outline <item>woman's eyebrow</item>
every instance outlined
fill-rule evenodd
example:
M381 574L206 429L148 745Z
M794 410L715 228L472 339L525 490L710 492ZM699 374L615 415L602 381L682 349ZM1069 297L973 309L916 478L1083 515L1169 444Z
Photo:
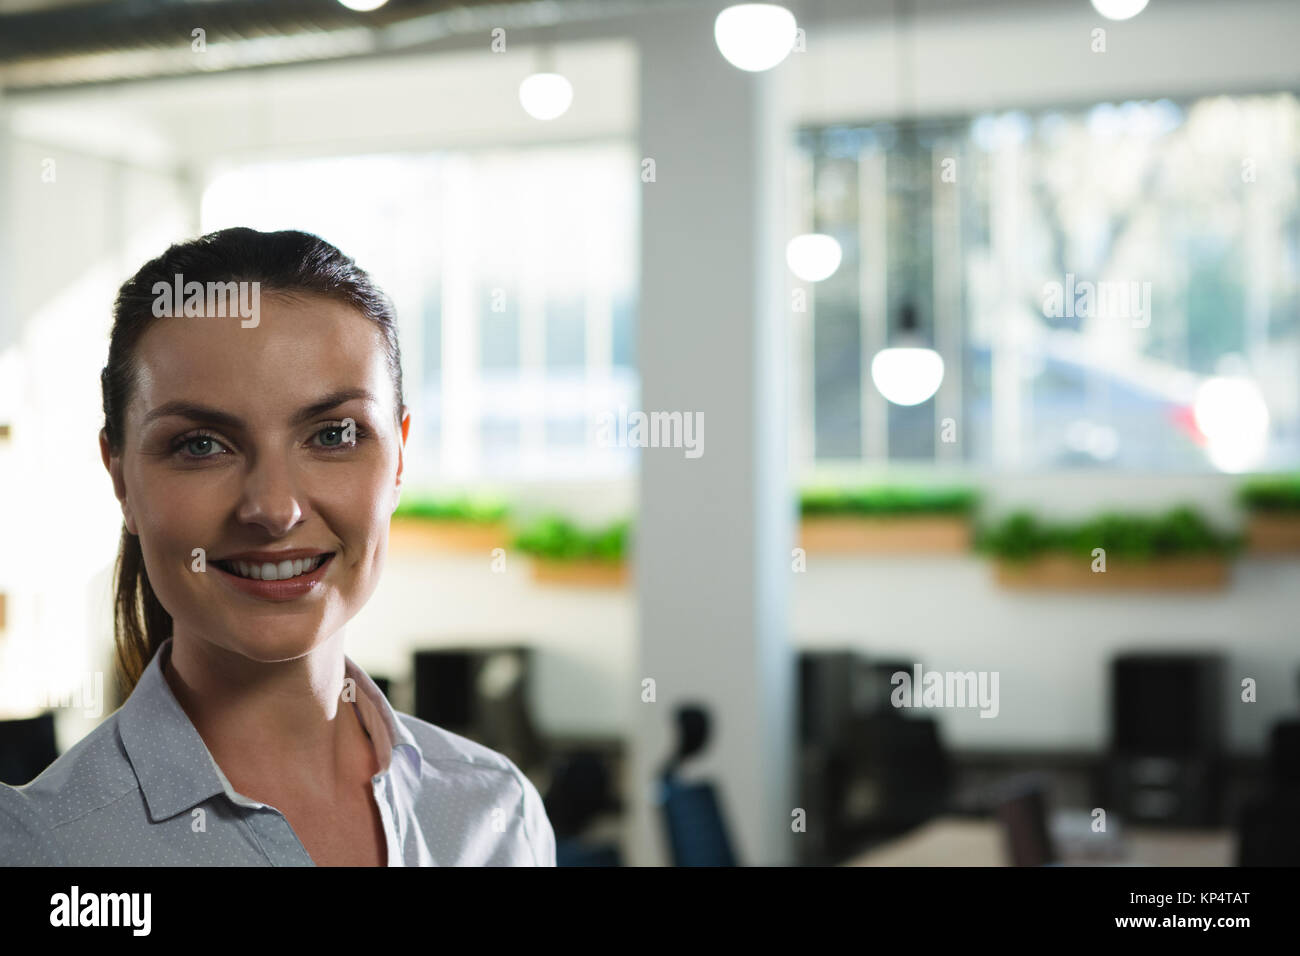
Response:
M172 417L181 417L199 421L211 422L228 427L241 427L243 423L238 417L211 407L188 401L176 400L159 405L147 413L142 421L142 427L159 418Z
M355 388L338 390L326 396L320 400L301 409L292 419L295 424L303 423L348 401L359 400L369 403L377 403L376 398L366 389Z
M184 400L175 400L156 407L144 416L142 426L157 419L170 416L183 417L198 421L206 421L232 428L241 428L245 425L238 416L212 407ZM300 409L292 418L294 424L305 422L348 401L359 400L370 403L377 402L372 393L364 389L343 389L332 393Z

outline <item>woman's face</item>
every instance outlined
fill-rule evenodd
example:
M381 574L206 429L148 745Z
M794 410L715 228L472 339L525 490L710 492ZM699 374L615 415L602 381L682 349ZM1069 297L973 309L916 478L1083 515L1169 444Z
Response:
M121 456L110 457L102 434L100 445L130 532L139 536L150 584L175 623L175 631L264 663L304 656L340 630L374 592L382 568L391 514L397 503L409 416L404 409L399 432L393 405L395 398L379 327L349 305L316 295L263 294L258 326L245 329L238 318L163 317L155 320L136 347L137 384L125 415L125 440Z

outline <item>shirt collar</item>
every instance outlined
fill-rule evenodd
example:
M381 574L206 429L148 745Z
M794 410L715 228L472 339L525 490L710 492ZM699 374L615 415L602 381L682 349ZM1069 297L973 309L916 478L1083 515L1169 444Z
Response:
M118 727L125 750L135 772L153 820L163 820L221 793L244 806L261 806L237 795L223 774L166 681L162 667L171 650L172 637L159 646L121 710ZM417 777L424 757L413 736L370 677L345 655L345 676L355 680L357 715L375 747L382 773L390 769L395 749L405 753L408 766Z
M356 699L357 713L364 728L371 739L380 762L380 774L390 769L393 752L399 750L405 754L410 769L418 777L423 761L423 755L412 733L397 716L389 701L370 677L345 654L345 678L352 678L356 684Z

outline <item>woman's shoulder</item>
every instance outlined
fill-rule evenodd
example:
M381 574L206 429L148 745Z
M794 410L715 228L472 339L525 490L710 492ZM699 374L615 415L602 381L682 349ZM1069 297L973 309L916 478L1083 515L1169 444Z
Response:
M443 786L455 779L465 797L460 803L477 820L483 806L506 809L522 824L522 832L531 850L533 861L542 865L555 865L555 837L541 797L534 784L508 756L459 734L400 711L394 711L395 717L410 734L419 749L423 761ZM429 788L428 799L434 800L444 813L447 806L445 790L440 786Z
M57 758L34 779L21 787L9 789L21 796L37 824L53 829L116 800L125 793L138 791L139 785L122 741L118 725L120 710L114 712Z
M56 843L50 839L48 829L39 813L22 790L0 783L0 866L45 866L64 865L65 861Z
M396 718L414 739L424 762L442 775L452 775L473 780L477 789L498 789L514 793L525 805L540 804L541 799L534 785L513 761L504 754L459 734L400 711L394 711Z

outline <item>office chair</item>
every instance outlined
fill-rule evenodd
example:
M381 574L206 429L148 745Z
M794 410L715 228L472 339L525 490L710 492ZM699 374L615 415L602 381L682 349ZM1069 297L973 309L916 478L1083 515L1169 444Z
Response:
M543 799L545 809L557 838L579 835L599 814L620 811L621 804L614 794L609 772L600 754L590 750L579 750L557 759L551 774L550 783Z
M27 719L0 721L0 782L13 786L19 786L28 783L48 767L58 756L55 734L54 711L48 711L36 717Z
M1296 809L1300 801L1294 792L1289 798L1279 795L1271 795L1249 801L1239 811L1237 822L1237 866L1300 866L1300 820L1297 820Z
M526 773L545 763L549 756L549 746L532 721L528 693L531 652L523 646L423 649L414 653L415 699L415 716L499 751L511 759Z
M677 744L673 753L660 772L658 796L674 866L734 866L738 865L714 785L707 781L682 781L675 773L685 759L701 751L708 737L709 721L707 711L697 706L682 706L677 711Z
M1245 803L1237 814L1237 866L1300 866L1300 822L1297 818L1297 810L1300 806L1300 720L1291 719L1277 722L1271 730L1268 760L1270 778L1266 791Z
M1293 720L1278 721L1273 727L1270 735L1269 758L1269 768L1274 786L1287 790L1300 789L1300 720Z
M557 866L622 866L621 853L617 845L609 842L597 843L582 839L582 835L596 818L605 813L616 812L622 809L621 801L614 794L608 769L600 754L589 750L579 750L558 760L543 800L546 813L555 833Z
M1040 866L1059 863L1059 856L1051 836L1048 814L1047 787L1045 779L1036 774L1026 774L1014 778L1005 785L995 808L995 814L1003 827L1009 859L1012 866Z
M557 839L556 850L556 867L623 867L622 857L617 845L608 843L591 844L575 839Z
M955 776L951 760L943 744L938 722L932 717L903 717L894 710L876 718L872 723L875 765L881 784L881 803L877 815L881 824L905 827L915 826L945 812L948 806Z
M1223 655L1159 650L1126 652L1112 658L1110 678L1110 743L1101 774L1103 790L1100 802L1119 816L1137 823L1187 827L1218 827L1224 822L1224 715L1221 689L1224 666Z

